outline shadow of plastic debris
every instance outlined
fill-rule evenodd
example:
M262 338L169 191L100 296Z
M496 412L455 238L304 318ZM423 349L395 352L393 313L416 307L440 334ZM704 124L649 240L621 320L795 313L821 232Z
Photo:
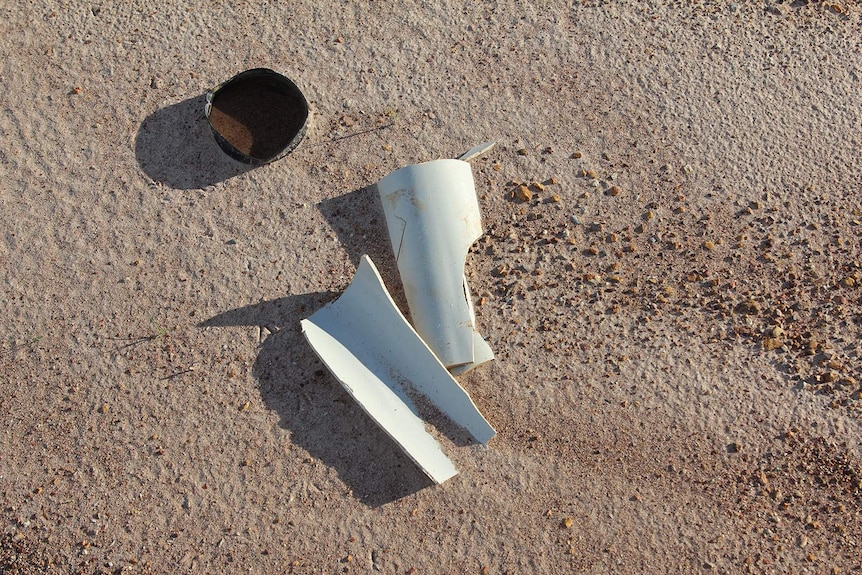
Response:
M264 403L279 414L281 426L290 431L292 441L314 457L334 469L342 480L364 504L375 507L394 501L434 484L361 409L333 378L311 349L300 331L300 321L340 295L329 292L320 292L266 301L222 313L202 323L198 327L260 326L272 332L262 343L253 370Z
M361 256L368 255L375 264L390 294L407 318L409 315L397 266L390 244L389 236L376 184L372 184L343 195L322 201L316 206L338 238L339 243L347 253L354 266L358 267Z
M138 164L151 180L164 183L174 189L194 189L209 186L246 172L253 168L229 158L218 146L204 114L205 95L202 95L165 107L148 116L141 124L136 137L135 152Z

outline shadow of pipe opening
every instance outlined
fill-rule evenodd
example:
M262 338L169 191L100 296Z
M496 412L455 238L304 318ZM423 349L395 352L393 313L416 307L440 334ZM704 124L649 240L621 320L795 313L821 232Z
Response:
M205 94L163 108L148 116L140 125L135 142L135 153L138 164L150 179L176 189L194 189L203 188L242 174L254 168L230 158L218 146L204 114Z

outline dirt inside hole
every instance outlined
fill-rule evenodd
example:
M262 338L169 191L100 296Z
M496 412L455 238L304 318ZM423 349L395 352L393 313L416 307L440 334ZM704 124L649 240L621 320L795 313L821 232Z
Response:
M271 159L283 150L301 128L306 118L303 107L297 96L286 87L273 79L261 76L248 78L226 87L219 91L213 101L210 113L210 122L219 134L239 151L256 159L265 160Z

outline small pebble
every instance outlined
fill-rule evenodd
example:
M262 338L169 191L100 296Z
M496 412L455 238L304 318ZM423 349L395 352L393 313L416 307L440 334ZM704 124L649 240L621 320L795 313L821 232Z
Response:
M742 313L751 315L756 314L760 312L760 307L758 303L753 300L747 300L742 302L737 306L737 310Z
M620 195L619 194L621 190L620 187L615 185L611 187L608 191L609 195L614 196Z
M531 200L533 196L533 192L525 185L520 185L515 191L515 197L522 202L526 202Z
M765 351L771 351L779 348L782 346L782 342L778 338L774 337L766 338L763 343L763 347Z

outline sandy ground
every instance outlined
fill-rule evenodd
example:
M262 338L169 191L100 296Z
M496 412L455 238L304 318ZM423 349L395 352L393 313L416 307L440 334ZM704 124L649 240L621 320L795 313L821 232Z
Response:
M12 573L852 573L862 571L862 339L862 8L855 1L816 2L513 2L320 3L314 2L7 2L0 6L0 425L1 571ZM457 433L436 433L461 474L434 487L346 396L302 339L298 323L347 287L361 254L370 253L398 301L404 301L373 184L398 166L457 154L492 138L499 146L473 164L486 232L466 264L481 329L498 359L459 379L499 434L483 449ZM203 92L243 69L273 67L297 81L313 107L309 134L293 155L254 170L228 159L215 144L203 115ZM528 202L513 197L515 183L545 183Z

